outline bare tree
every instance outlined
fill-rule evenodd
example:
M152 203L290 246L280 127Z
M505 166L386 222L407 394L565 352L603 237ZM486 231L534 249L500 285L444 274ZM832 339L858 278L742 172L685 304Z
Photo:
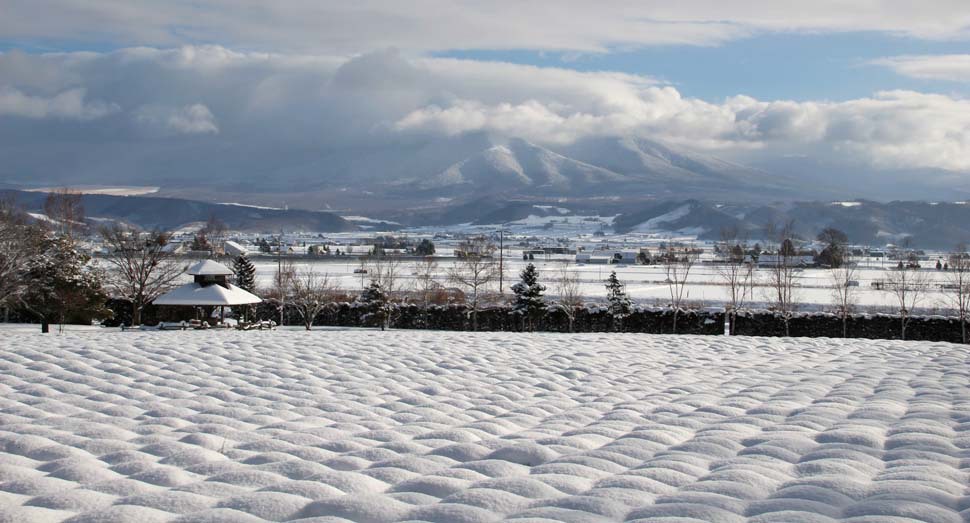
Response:
M213 214L211 214L204 227L206 237L213 249L217 250L224 251L224 245L228 232L228 227L223 221Z
M747 257L746 243L741 239L737 228L724 228L721 233L722 243L721 248L725 250L722 260L716 265L715 269L727 288L728 294L727 312L729 323L729 334L734 335L737 315L751 297L754 281L754 265Z
M132 305L132 325L140 325L142 309L172 287L174 283L183 273L184 267L171 253L168 248L170 237L169 233L156 230L146 233L124 226L116 225L100 229L108 251L104 258L110 269L107 276L109 287L114 293L130 301Z
M947 300L958 312L961 325L961 339L965 345L968 341L966 325L970 308L970 255L965 244L960 244L950 256L948 261L949 267L946 274L946 282L943 286L944 294Z
M61 188L48 193L43 206L44 212L54 223L58 233L73 240L77 232L85 228L85 210L81 193L67 188Z
M830 268L829 273L830 279L832 283L832 297L837 313L841 319L842 323L842 334L843 338L847 337L847 329L848 319L854 308L855 304L855 293L858 283L856 279L857 264L853 261L843 254L839 261L839 266Z
M770 225L766 226L766 233L775 237L768 236L769 241L775 239L779 242L768 268L768 279L767 284L769 301L776 312L781 315L784 324L786 336L790 336L790 320L797 306L796 290L801 269L796 266L797 252L794 246L794 223L790 221L780 228Z
M267 295L278 300L279 324L282 327L285 323L285 312L288 296L292 287L293 281L296 277L297 273L293 260L289 258L284 258L278 255L277 264L277 271L274 275L270 290Z
M406 282L404 279L403 265L400 259L392 256L379 255L371 256L366 259L366 267L367 275L371 281L377 282L381 288L387 295L389 299L393 300L396 293L406 290Z
M300 315L307 330L311 330L315 319L333 300L335 291L328 274L320 274L314 271L313 267L309 265L295 275L289 280L290 296L290 302Z
M423 307L427 309L430 305L432 297L437 290L441 288L440 284L435 278L438 271L438 264L432 256L427 256L415 264L415 271L416 289L420 296Z
M558 302L561 309L566 314L569 325L569 332L573 331L574 323L577 309L583 305L583 299L581 291L581 283L578 271L569 269L569 262L563 262L559 267L556 276L553 281L553 291L558 297Z
M499 275L497 263L492 257L472 255L458 259L448 271L448 279L471 295L470 303L471 307L472 327L475 331L478 327L477 316L480 306L480 299L491 283L497 279Z
M884 284L884 289L894 297L899 310L901 334L901 339L906 340L906 330L911 315L924 298L929 286L929 277L917 267L904 264L902 268L888 270L888 276Z
M698 258L698 253L692 244L680 248L669 245L660 258L664 269L670 297L669 305L673 313L673 323L672 332L677 333L677 322L679 313L689 295L687 288L687 280L690 272Z

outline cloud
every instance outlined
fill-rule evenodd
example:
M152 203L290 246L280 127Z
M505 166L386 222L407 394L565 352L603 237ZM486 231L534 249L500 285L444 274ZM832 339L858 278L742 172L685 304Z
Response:
M91 120L103 117L118 110L117 105L100 102L85 102L85 90L80 88L70 89L50 97L28 95L13 87L0 87L0 116L8 115L34 119L49 118L56 118L86 120Z
M520 137L545 145L564 145L582 138L635 134L697 148L769 158L790 155L814 155L875 168L937 168L970 172L970 101L953 96L909 91L887 91L843 102L767 100L738 95L716 103L684 96L677 88L647 76L610 72L590 72L479 61L416 57L391 49L348 58L314 55L240 52L216 46L191 46L172 49L132 48L106 53L0 54L0 71L21 71L4 77L0 97L0 159L10 173L111 177L150 176L247 173L254 178L278 174L302 181L361 174L378 178L422 172L416 158L393 153L406 144L431 144L484 135L500 139ZM467 152L448 145L433 150L449 158Z
M604 0L600 1L566 0L459 2L452 0L423 0L417 3L382 0L359 0L348 2L235 0L147 2L120 2L116 0L9 0L4 3L4 15L0 20L0 33L10 40L44 42L85 41L103 44L173 46L219 42L230 47L273 51L350 54L394 46L410 51L454 49L521 49L602 52L615 47L665 45L713 45L763 32L878 31L930 39L967 38L970 25L970 5L964 0L935 0L929 3L904 0L781 2L774 0L685 0L674 2L659 0Z
M134 118L140 124L145 126L151 131L163 134L216 134L220 131L210 110L204 104L192 104L179 108L152 106L143 106L135 111Z
M970 54L951 54L947 55L904 55L885 58L873 61L872 64L887 67L891 69L898 74L914 78L930 80L940 80L966 83L970 82Z

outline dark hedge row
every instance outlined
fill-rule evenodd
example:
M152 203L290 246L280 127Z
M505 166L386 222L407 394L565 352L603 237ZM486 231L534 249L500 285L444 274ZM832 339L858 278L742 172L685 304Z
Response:
M560 307L551 307L540 320L536 330L552 332L607 332L614 331L661 334L674 332L673 313L666 309L638 309L616 326L609 313L599 308L575 308L571 327L569 315ZM391 318L391 328L465 331L472 330L472 311L464 305L431 306L426 309L417 304L395 306ZM368 309L357 303L336 303L328 307L316 317L314 324L322 326L344 326L348 327L371 326ZM680 311L677 320L677 333L715 335L723 332L724 315L720 312L692 311ZM509 307L494 307L478 311L478 331L523 331L523 317L513 312ZM280 317L278 303L268 300L257 306L256 315L257 319L271 319L279 322ZM287 307L283 317L286 325L302 325L302 319L294 308Z
M607 332L618 331L635 333L668 334L674 332L672 310L660 308L638 308L619 325L615 325L607 311L600 307L575 308L572 324L564 309L552 305L539 322L536 330L551 332ZM396 306L391 316L391 328L467 331L472 329L471 311L463 305L432 306L427 309L411 304ZM906 330L906 340L962 342L962 335L959 320L950 316L911 317ZM851 315L847 323L847 338L901 339L899 316L880 314ZM842 338L842 320L838 316L823 313L795 314L789 321L790 336ZM769 311L748 311L738 315L734 329L735 335L754 336L785 336L785 325L781 316ZM374 326L366 308L357 303L333 303L317 316L313 325L351 327ZM696 311L681 311L678 315L676 333L681 334L722 335L725 313L714 310ZM478 323L480 331L523 331L523 319L506 307L496 307L478 311ZM144 323L150 325L163 321L176 321L208 316L213 308L198 311L188 307L158 307L150 305L143 310ZM123 300L111 300L108 305L115 312L114 319L104 322L108 327L131 323L131 305ZM267 300L254 308L255 319L280 321L278 302ZM284 312L284 324L289 325L302 325L302 319L294 308L287 306ZM10 321L32 322L36 320L24 311L11 310L9 314Z
M962 343L962 336L959 318L938 316L910 317L906 327L906 340L942 341ZM901 324L899 316L880 314L860 314L850 316L846 324L846 337L853 338L882 339L901 339ZM789 320L789 334L794 337L843 337L843 326L841 318L831 314L797 314ZM785 329L783 318L779 315L769 312L747 312L738 315L734 329L735 335L764 336L785 336Z

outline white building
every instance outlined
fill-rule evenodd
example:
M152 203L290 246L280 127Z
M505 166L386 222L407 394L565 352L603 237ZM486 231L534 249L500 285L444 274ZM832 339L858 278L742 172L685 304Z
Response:
M227 267L217 262L210 260L204 260L194 264L188 268L186 273L193 276L193 282L178 287L154 300L153 304L158 305L187 306L218 306L221 310L221 316L224 320L225 307L261 303L261 298L228 282L228 277L234 273Z

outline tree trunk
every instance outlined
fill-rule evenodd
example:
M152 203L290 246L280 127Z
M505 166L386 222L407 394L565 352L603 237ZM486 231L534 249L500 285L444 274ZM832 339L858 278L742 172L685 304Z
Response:
M677 320L679 312L679 308L674 308L673 315L673 324L672 333L675 334L677 333Z
M847 326L848 314L844 313L843 313L842 318L842 330L843 338L847 338Z
M901 340L905 341L906 339L906 318L905 314L901 314Z
M49 322L46 318L42 320L41 327L42 331L41 332L46 334L50 332L50 324Z
M965 312L961 314L960 322L961 320L961 329L962 343L965 344L967 343L966 322L966 314Z
M133 327L141 324L141 308L137 301L132 301L132 317L131 326Z

